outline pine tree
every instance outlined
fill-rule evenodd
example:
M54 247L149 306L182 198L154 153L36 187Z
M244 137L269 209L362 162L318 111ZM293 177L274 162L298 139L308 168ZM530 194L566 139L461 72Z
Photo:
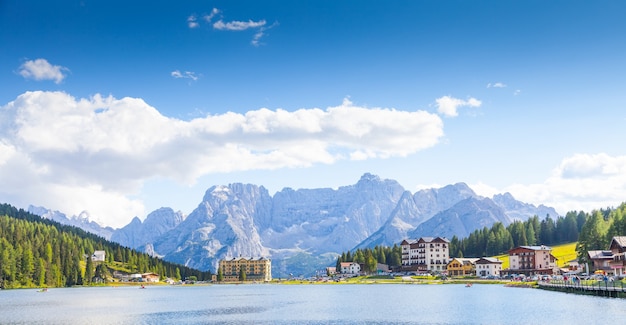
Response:
M87 284L91 284L93 279L95 270L94 269L94 265L91 256L87 256L86 260L85 275L84 277L86 285Z

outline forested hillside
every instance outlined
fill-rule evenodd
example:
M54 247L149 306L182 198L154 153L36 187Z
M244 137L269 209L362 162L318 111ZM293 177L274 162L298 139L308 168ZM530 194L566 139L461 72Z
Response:
M98 276L102 278L110 272L108 265L122 265L127 271L139 273L153 272L165 277L182 279L193 276L200 280L209 279L211 274L161 260L111 242L72 226L65 226L53 221L47 220L7 204L0 204L0 288L39 287L57 287L90 284L92 278ZM88 257L96 250L106 251L106 262L95 265Z
M613 237L616 236L626 236L626 203L622 203L618 208L612 209L593 211L587 218L586 222L583 226L581 230L576 248L579 262L586 263L588 259L587 251L592 250L607 250Z
M504 228L503 223L496 223L490 228L485 227L472 233L468 237L460 239L455 236L450 240L450 257L474 257L493 256L505 253L514 247L532 245L553 245L577 242L576 249L580 263L588 262L587 250L607 250L613 236L626 236L626 203L622 203L618 208L594 210L590 213L574 211L569 212L563 217L559 216L555 219L549 216L542 220L535 216L523 222L517 221ZM353 252L345 252L337 259L337 266L340 262L355 261L364 265L374 270L376 262L395 266L400 265L400 248L395 244L393 248L377 246L373 249L359 249Z
M558 216L556 220L549 216L542 220L535 216L525 221L516 221L505 228L502 223L496 223L490 228L485 227L475 231L466 238L458 239L456 236L451 239L450 248L450 257L477 257L498 255L518 246L537 245L551 245L572 242L576 242L580 232L588 217L588 213L572 211L567 213L565 217Z

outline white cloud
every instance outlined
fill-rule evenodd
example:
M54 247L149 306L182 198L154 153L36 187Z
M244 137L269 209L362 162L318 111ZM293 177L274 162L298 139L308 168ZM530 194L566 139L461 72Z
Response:
M514 91L513 95L517 96L518 95L522 92L520 91L522 90L518 89Z
M253 46L257 47L261 45L260 40L262 38L266 35L266 31L278 25L278 23L276 22L269 26L263 26L259 28L257 32L254 36L251 42Z
M190 79L194 81L196 81L200 78L193 72L189 71L181 72L180 70L176 70L171 72L171 76L177 79L181 78Z
M261 44L260 40L266 35L266 31L271 28L278 26L276 22L269 26L267 26L266 20L254 21L250 19L247 21L241 21L235 20L226 22L222 19L212 23L213 19L222 12L218 8L213 8L210 13L203 16L204 21L212 25L212 29L223 31L239 31L254 30L255 32L251 41L251 44L256 47L260 46ZM195 28L199 26L196 15L192 15L188 17L188 24L190 28Z
M193 29L199 27L199 23L197 21L197 17L194 15L190 15L187 19L188 27Z
M54 80L54 82L58 84L63 81L66 76L63 71L70 71L66 68L61 66L56 65L52 65L45 59L39 58L39 59L27 61L21 65L19 71L18 71L21 76L27 79L32 79L40 81L43 80Z
M556 208L558 212L564 214L569 211L576 210L583 210L587 212L596 209L611 207L616 207L626 200L626 156L611 156L600 152L600 154L578 154L564 158L554 170L551 176L541 183L525 185L515 184L507 187L503 191L512 193L517 199L538 204L542 204Z
M259 28L265 26L266 22L265 20L255 21L250 20L246 22L244 21L232 21L225 23L221 20L219 20L213 24L213 28L219 30L237 31L241 31L249 29Z
M304 108L293 111L262 109L252 110L242 114L233 112L185 121L166 117L140 99L95 96L77 99L64 92L25 92L0 109L0 178L3 182L0 196L21 205L35 204L72 214L87 210L97 219L106 220L109 225L122 226L132 217L143 213L142 203L133 198L146 180L157 178L171 179L186 184L192 184L202 175L236 171L278 169L288 167L305 167L317 164L331 164L341 160L381 158L405 156L436 145L443 135L443 122L439 116L423 111L403 111L387 108L369 108L355 105L348 100L337 106L324 109Z
M458 116L458 108L466 106L471 107L480 107L482 103L480 100L473 98L469 98L468 100L464 100L456 98L449 96L443 96L443 97L436 99L437 108L439 113L449 117L453 117Z
M499 82L497 82L493 84L489 83L487 84L487 88L506 88L507 86L506 84Z
M203 17L206 22L210 23L214 17L218 14L219 14L220 10L216 8L213 8L211 12Z

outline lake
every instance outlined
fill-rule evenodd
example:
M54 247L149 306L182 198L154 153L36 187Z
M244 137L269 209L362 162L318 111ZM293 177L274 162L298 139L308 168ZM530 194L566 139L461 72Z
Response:
M626 319L626 300L622 299L575 295L534 289L505 287L501 285L475 285L470 288L456 284L436 285L385 284L356 285L286 285L248 284L242 285L176 286L151 286L144 289L133 287L55 288L40 293L36 289L0 290L0 323L5 324L235 324L243 323L264 324L533 324L618 323Z

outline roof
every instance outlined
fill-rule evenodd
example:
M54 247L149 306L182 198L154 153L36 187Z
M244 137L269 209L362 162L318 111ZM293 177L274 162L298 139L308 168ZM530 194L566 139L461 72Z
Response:
M504 263L500 260L496 258L488 257L482 257L475 263L478 264L501 264Z
M354 264L358 264L357 265L359 264L355 262L341 262L340 265L342 267L348 267Z
M479 260L479 258L452 258L450 262L452 262L454 260L458 261L464 264L470 263L474 264L475 262Z
M516 250L520 250L520 249L524 250L541 251L552 250L552 248L544 245L540 245L542 246L519 246L509 250L509 253Z
M609 250L591 250L587 252L590 259L613 259L613 252Z
M421 237L418 239L414 240L410 240L404 239L401 243L401 245L413 244L418 243L451 243L449 242L451 241L444 237Z
M263 257L254 258L250 257L238 257L234 258L226 258L222 260L225 261L264 261L270 261L270 259Z
M614 241L616 243L622 248L626 247L626 236L615 236L612 238L611 247Z

